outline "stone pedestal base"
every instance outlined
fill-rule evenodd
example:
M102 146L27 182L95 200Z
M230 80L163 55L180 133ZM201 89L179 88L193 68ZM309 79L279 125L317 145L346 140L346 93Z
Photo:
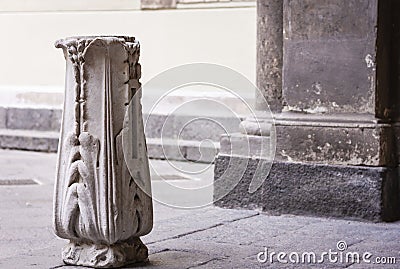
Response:
M139 238L135 238L123 243L119 243L111 246L72 242L65 246L62 252L62 258L65 264L76 265L98 268L115 268L134 263L147 261L148 257L148 248L143 244Z
M399 219L399 205L398 196L399 188L396 169L384 167L363 167L336 165L281 162L274 162L271 171L260 188L254 193L248 193L248 186L253 179L253 175L260 159L251 159L238 157L220 156L216 159L215 168L215 180L219 179L232 161L237 165L241 162L246 163L247 167L238 185L227 195L213 204L217 206L228 208L237 208L260 209L271 214L291 214L360 219L374 221L394 221Z
M341 114L335 115L315 115L294 113L275 114L275 129L271 131L271 137L265 136L251 128L245 128L250 124L242 123L247 134L233 134L221 137L221 148L215 164L215 180L220 179L228 168L230 178L242 178L238 185L226 196L214 203L218 206L232 208L258 208L273 214L280 214L284 213L352 218L376 221L392 221L400 219L400 184L398 178L399 161L397 149L400 141L396 125L381 122L370 115ZM274 162L270 171L264 170L256 175L261 177L254 179L261 162L269 162L274 157ZM268 147L269 141L276 134L276 156L268 156L271 151ZM254 193L248 193L249 186L255 180L264 184ZM215 188L215 197L219 197L219 189ZM240 168L237 173L234 167ZM264 151L260 150L262 144Z

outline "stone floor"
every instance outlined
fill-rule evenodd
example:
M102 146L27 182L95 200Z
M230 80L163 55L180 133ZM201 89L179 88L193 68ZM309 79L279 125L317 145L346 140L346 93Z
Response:
M174 208L155 202L155 223L153 231L143 239L150 251L149 264L127 267L132 268L201 268L350 268L400 268L400 223L368 223L352 221L287 215L271 216L256 211L219 209L211 206L195 209L184 209ZM51 223L52 213L52 198L55 163L55 154L9 151L0 151L0 268L10 269L17 268L76 268L72 266L64 266L60 259L60 249L66 242L53 236ZM152 161L152 166L160 173L168 174L170 179L186 186L208 185L212 180L212 167L203 167L199 164L181 163L182 167L206 170L196 178L171 178L171 173L177 174L171 168L171 164L164 161ZM211 194L208 188L200 197L185 196L171 199L177 203L192 199L205 204L211 200ZM176 195L173 193L163 197L164 184L153 172L154 182L154 192L158 193L161 201ZM324 253L324 263L295 264L296 257L303 258L311 257L314 252L318 263ZM271 257L272 253L284 252L287 256L281 258L289 263L280 263L275 255L272 263L265 257L265 249ZM33 179L41 184L29 185L9 185ZM354 262L352 254L361 256L360 263ZM370 265L361 260L363 255L370 260ZM377 261L386 261L386 265L377 264ZM347 250L339 251L337 249L347 246ZM390 261L393 256L397 265ZM331 252L331 257L323 252ZM12 179L16 181L3 181Z

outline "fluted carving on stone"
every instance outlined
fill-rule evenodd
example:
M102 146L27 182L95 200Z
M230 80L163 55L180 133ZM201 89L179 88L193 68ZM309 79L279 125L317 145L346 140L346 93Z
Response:
M63 261L69 264L83 265L97 267L114 267L133 262L145 260L147 256L147 249L138 237L148 233L152 228L152 200L143 190L149 191L150 180L141 113L140 94L135 94L140 87L139 43L132 38L124 37L78 37L58 41L55 46L63 48L67 64L64 109L59 150L54 205L54 227L57 235L71 241L63 250ZM138 166L134 168L140 178L133 178L128 168L124 156L122 141L122 134L127 131L123 121L129 120L135 122L130 126L139 126L138 130L130 130L136 134L136 141L129 141L136 146L142 145L136 157ZM125 113L131 100L139 111L134 118L127 119ZM143 182L142 186L138 186L138 182Z

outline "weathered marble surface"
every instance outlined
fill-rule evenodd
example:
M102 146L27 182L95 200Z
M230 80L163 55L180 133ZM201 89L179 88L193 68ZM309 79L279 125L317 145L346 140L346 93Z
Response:
M68 264L81 265L100 268L117 267L130 263L147 260L147 247L138 239L152 230L152 199L145 193L151 193L149 170L140 104L140 94L136 94L140 88L139 43L132 37L75 37L57 41L55 46L63 49L66 61L66 84L59 150L54 202L54 225L57 236L71 240L62 253L63 261ZM124 145L128 147L136 154L124 155ZM124 133L135 140L123 139ZM132 108L133 113L127 114L128 108Z

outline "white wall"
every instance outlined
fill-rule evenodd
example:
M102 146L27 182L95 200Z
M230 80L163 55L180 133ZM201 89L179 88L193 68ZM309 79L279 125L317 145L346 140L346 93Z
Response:
M70 10L68 11L85 10L127 10L140 9L140 0L73 0L0 0L0 12L15 12L38 11L63 11Z
M53 44L55 40L68 36L105 34L120 35L133 35L140 40L142 49L141 58L144 82L166 69L182 64L196 62L209 62L225 65L238 71L251 80L255 81L256 49L256 8L187 9L147 11L94 11L48 12L6 12L0 13L0 79L0 89L37 88L47 90L51 88L62 89L64 81L64 61L61 50L55 49Z

